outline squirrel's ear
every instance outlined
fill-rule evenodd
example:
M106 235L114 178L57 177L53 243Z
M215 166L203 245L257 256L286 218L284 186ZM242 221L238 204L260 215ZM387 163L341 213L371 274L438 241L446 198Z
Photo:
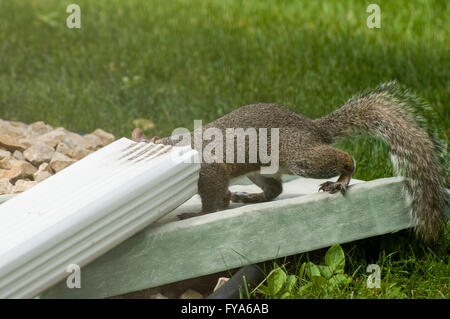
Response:
M131 139L136 142L140 142L148 140L147 139L141 128L135 128L132 133L131 135Z

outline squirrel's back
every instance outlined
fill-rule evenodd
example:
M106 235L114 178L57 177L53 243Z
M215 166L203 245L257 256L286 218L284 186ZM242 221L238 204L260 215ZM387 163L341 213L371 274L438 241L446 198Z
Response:
M249 127L258 128L293 127L305 127L305 129L313 125L313 121L301 114L295 112L281 105L268 103L257 103L240 107L205 125L205 128L211 127L222 128L251 128Z
M224 131L228 128L256 128L254 129L264 128L268 129L277 128L281 131L286 130L290 131L295 130L298 134L311 141L326 142L329 140L327 132L322 130L315 122L304 115L289 109L281 105L268 103L258 103L254 104L246 105L234 110L227 114L204 126L203 129L214 128L218 128Z
M267 129L267 135L270 139L271 129L279 129L281 142L290 137L298 139L300 144L330 143L331 140L327 131L322 129L317 123L304 115L291 110L279 104L265 103L256 103L243 106L236 109L209 123L202 125L202 131L212 128L221 130L224 140L226 137L226 130L231 128L238 129L240 128L245 130L251 128L255 129L258 135L260 129ZM176 139L171 139L171 137L167 137L160 140L165 144L173 144L184 145ZM194 132L189 133L192 135L191 139L192 147L194 147Z

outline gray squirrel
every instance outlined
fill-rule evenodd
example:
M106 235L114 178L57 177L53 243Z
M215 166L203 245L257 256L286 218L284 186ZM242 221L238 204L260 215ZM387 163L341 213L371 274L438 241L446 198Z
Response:
M448 203L445 191L446 175L441 158L442 152L434 138L425 128L420 117L415 113L415 109L420 103L405 90L401 89L396 83L390 82L351 99L334 112L321 118L313 120L280 105L261 103L243 106L206 125L201 129L216 128L222 130L224 137L226 128L279 128L279 173L268 176L257 172L263 164L259 162L253 163L226 162L225 157L221 163L202 163L199 175L198 190L202 203L202 211L198 213L184 213L179 218L187 218L217 211L227 207L230 202L255 203L274 200L282 191L281 173L313 178L329 178L340 175L336 182L327 182L320 185L320 190L331 193L340 192L344 195L355 168L355 161L350 154L330 145L339 138L348 136L355 132L367 133L380 137L386 141L390 148L391 156L396 172L406 177L405 188L411 200L411 216L414 223L416 236L427 243L436 242L442 235L446 221L444 211L445 207ZM233 193L228 190L230 178L247 175L249 179L262 189L262 193ZM174 145L178 143L172 137L147 139L140 128L136 128L132 134L132 140Z

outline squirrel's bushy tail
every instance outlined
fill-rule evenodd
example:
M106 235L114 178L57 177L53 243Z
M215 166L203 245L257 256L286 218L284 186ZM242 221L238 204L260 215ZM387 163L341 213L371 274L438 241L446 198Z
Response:
M396 173L407 177L406 190L411 200L411 216L415 226L416 235L428 243L434 242L442 235L445 225L445 205L447 205L447 195L444 188L446 183L446 173L443 167L442 149L423 124L424 120L416 112L418 107L422 108L427 107L405 90L399 88L396 83L392 82L380 86L376 89L351 99L339 109L329 115L315 121L324 131L330 133L330 141L337 137L347 136L353 131L361 131L381 137L389 144L392 159Z

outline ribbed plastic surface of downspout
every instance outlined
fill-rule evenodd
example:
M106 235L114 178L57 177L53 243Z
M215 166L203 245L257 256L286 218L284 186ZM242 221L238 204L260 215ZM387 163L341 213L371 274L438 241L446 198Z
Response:
M158 144L136 143L126 138L122 138L91 154L31 188L0 205L0 298L31 298L68 276L68 266L74 264L82 267L182 204L196 193L199 168L198 153L189 147L175 147Z

